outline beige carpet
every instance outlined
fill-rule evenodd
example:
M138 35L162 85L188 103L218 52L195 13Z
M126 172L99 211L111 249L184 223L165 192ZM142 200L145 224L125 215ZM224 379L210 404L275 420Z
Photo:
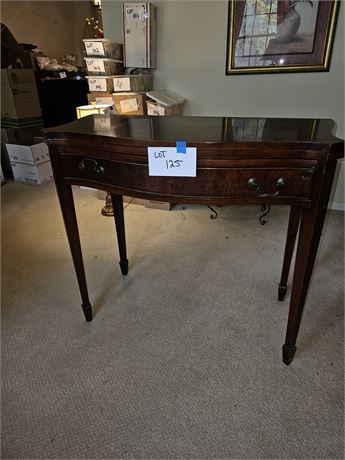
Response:
M217 220L210 220L210 210L201 206L179 206L171 211L159 211L132 204L125 209L130 274L126 278L120 275L113 219L100 216L102 201L84 191L75 190L90 297L95 313L92 323L85 321L53 183L41 188L9 183L2 187L2 458L49 459L188 458L265 459L305 458L343 459L343 241L344 225L342 212L332 212L328 215L299 337L294 362L288 367L281 362L281 347L284 341L289 299L277 302L277 288L281 267L288 211L285 207L273 207L265 227L258 223L259 207L222 207Z

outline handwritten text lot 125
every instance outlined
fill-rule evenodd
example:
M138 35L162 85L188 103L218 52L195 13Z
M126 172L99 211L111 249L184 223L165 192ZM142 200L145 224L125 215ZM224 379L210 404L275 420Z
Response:
M177 153L176 147L148 147L149 176L166 176L189 177L196 177L196 147L186 147L186 153Z

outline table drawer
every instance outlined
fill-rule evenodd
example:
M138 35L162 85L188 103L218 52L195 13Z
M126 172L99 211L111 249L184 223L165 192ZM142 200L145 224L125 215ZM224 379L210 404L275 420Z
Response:
M278 167L220 167L216 168L202 167L197 169L197 177L164 177L148 176L148 164L130 163L77 156L72 154L61 154L62 173L65 178L94 182L100 184L110 185L124 189L164 195L199 197L251 197L266 198L285 197L310 198L314 168Z

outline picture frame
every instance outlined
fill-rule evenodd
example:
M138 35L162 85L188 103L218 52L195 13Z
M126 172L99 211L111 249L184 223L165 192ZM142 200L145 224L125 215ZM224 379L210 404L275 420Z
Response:
M228 17L226 75L247 74L297 72L312 72L329 71L331 56L340 1L310 0L228 0Z

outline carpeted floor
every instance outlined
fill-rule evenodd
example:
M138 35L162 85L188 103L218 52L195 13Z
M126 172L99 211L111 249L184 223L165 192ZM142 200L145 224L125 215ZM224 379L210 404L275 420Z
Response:
M181 458L272 459L343 459L343 264L343 212L329 212L297 344L298 348L292 366L286 367L281 360L289 302L289 293L284 303L277 302L277 287L280 275L288 212L284 207L273 207L265 227L258 223L259 207L222 207L217 220L210 220L210 210L200 206L179 206L170 211L159 211L132 204L125 209L128 253L130 264L128 277L120 275L113 219L100 216L102 200L76 188L76 200L90 296L95 314L91 324L84 321L75 277L53 183L41 188L9 183L2 187L2 308L2 458L49 459Z

